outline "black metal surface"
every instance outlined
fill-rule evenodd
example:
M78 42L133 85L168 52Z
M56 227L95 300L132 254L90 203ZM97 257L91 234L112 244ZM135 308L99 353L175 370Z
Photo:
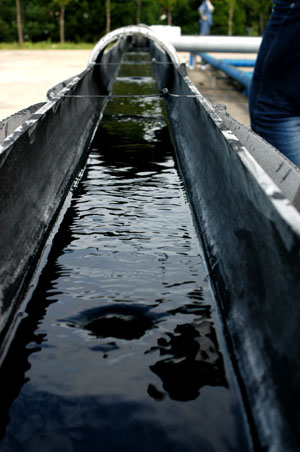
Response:
M0 157L0 223L1 227L0 242L0 337L3 348L8 328L12 322L22 293L26 286L49 229L85 156L88 144L105 103L105 97L93 98L71 98L67 97L53 102L49 102L3 142ZM114 47L101 58L102 65L88 67L73 83L69 90L70 94L106 94L110 91L126 41L122 41L122 45Z
M72 199L52 243L50 252L28 304L5 363L0 370L0 450L31 452L37 448L43 451L93 452L99 448L106 452L172 452L249 451L247 422L218 322L214 315L215 305L188 203L174 162L174 153L159 97L151 97L156 91L149 54L132 52L125 55L111 94L130 93L132 97L110 99L91 143L85 170L72 193ZM139 67L139 79L128 63L129 57L149 62ZM150 98L138 97L136 93L150 93Z
M175 97L166 95L164 99L183 176L197 220L220 309L226 325L229 341L233 347L234 356L251 409L259 436L260 447L275 451L298 450L300 443L300 432L298 424L298 412L300 403L299 378L299 344L297 339L300 320L300 270L299 259L300 243L299 236L287 223L275 208L271 198L244 165L239 155L243 150L237 139L227 140L222 132L226 129L222 120L200 100L195 98ZM163 64L155 66L159 88L182 94L190 94L188 82L177 69L169 65L165 68ZM169 61L163 53L158 58ZM283 197L279 192L273 196Z

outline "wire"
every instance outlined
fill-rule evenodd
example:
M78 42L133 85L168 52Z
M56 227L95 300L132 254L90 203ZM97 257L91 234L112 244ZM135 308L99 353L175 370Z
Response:
M91 62L90 65L97 66L116 65L148 65L152 63L158 64L171 65L180 65L180 63L168 62L159 61L154 58L153 59L148 61L144 61L136 62L132 61L110 62L105 62L101 63Z
M58 100L64 98L104 98L109 99L132 98L160 98L167 95L171 97L184 98L193 98L202 97L200 93L198 94L185 94L171 93L167 88L163 88L161 93L144 94L140 95L133 94L121 95L100 95L94 94L96 95L67 95L69 94L58 96L52 96L50 92L50 100Z
M52 96L50 92L50 100L56 100L64 98L104 98L109 99L130 98L159 98L163 96L163 94L154 94L136 95L132 94L124 95L70 95Z

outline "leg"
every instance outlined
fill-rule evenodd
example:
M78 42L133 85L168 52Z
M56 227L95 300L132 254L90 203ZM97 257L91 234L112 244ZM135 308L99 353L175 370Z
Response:
M299 28L300 18L300 1L275 0L273 13L267 26L257 59L249 95L249 106L252 129L272 144L300 167L300 162L298 157L300 145L300 98L299 94L300 66Z
M200 35L209 35L210 31L210 25L209 25L207 20L205 21L202 19L201 18L200 25Z
M296 165L300 168L300 116L297 117L285 118L264 122L258 122L254 120L252 122L252 129L286 156L288 158Z

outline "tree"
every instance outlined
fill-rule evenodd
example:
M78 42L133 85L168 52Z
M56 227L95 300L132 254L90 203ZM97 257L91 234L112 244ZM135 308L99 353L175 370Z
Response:
M228 36L232 36L232 32L233 18L234 12L235 0L229 0L229 4L228 21Z
M47 39L54 42L68 40L75 42L95 42L109 30L136 23L144 23L149 25L163 23L173 24L181 27L182 34L199 34L199 19L198 8L203 0L49 0L15 0L0 0L0 41L13 42L20 36L19 42L22 43L22 38L35 42ZM234 35L254 35L262 34L271 11L272 0L234 0L234 8L230 14L230 5L233 0L213 0L214 8L212 34L219 35L227 35L228 31ZM160 20L161 14L165 14L165 20ZM66 19L64 13L67 9Z
M257 10L257 14L259 21L259 27L258 25L259 30L259 34L262 35L264 31L265 27L271 11L272 5L272 0L259 0L261 1L256 1L255 3Z
M111 17L110 0L106 0L106 33L108 33L110 32L111 24Z
M70 3L71 0L53 0L54 2L55 3L59 5L60 9L60 42L63 44L65 41L65 10L66 6Z
M113 0L111 3L111 28L113 29L129 25L136 23L136 0Z
M164 13L166 14L167 18L167 22L170 27L172 24L172 12L174 8L177 1L178 0L158 0L162 7Z
M137 16L136 20L137 24L140 24L141 22L141 8L142 0L136 0L137 4Z
M21 7L20 0L16 0L17 19L18 39L18 42L21 47L23 44L23 35L22 26L21 11Z
M211 34L222 35L227 35L228 33L228 18L229 4L229 0L214 0L213 3L214 7L213 18L213 25L211 29Z
M180 26L182 34L186 34L190 35L199 33L199 21L200 17L198 9L203 0L177 0L173 10L172 11L172 23L177 26Z

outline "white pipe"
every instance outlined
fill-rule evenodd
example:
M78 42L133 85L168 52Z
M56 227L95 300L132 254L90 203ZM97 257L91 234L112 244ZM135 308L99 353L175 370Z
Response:
M261 37L250 37L228 36L182 36L178 37L171 37L170 41L177 51L192 52L221 52L244 53L257 53L262 39Z

